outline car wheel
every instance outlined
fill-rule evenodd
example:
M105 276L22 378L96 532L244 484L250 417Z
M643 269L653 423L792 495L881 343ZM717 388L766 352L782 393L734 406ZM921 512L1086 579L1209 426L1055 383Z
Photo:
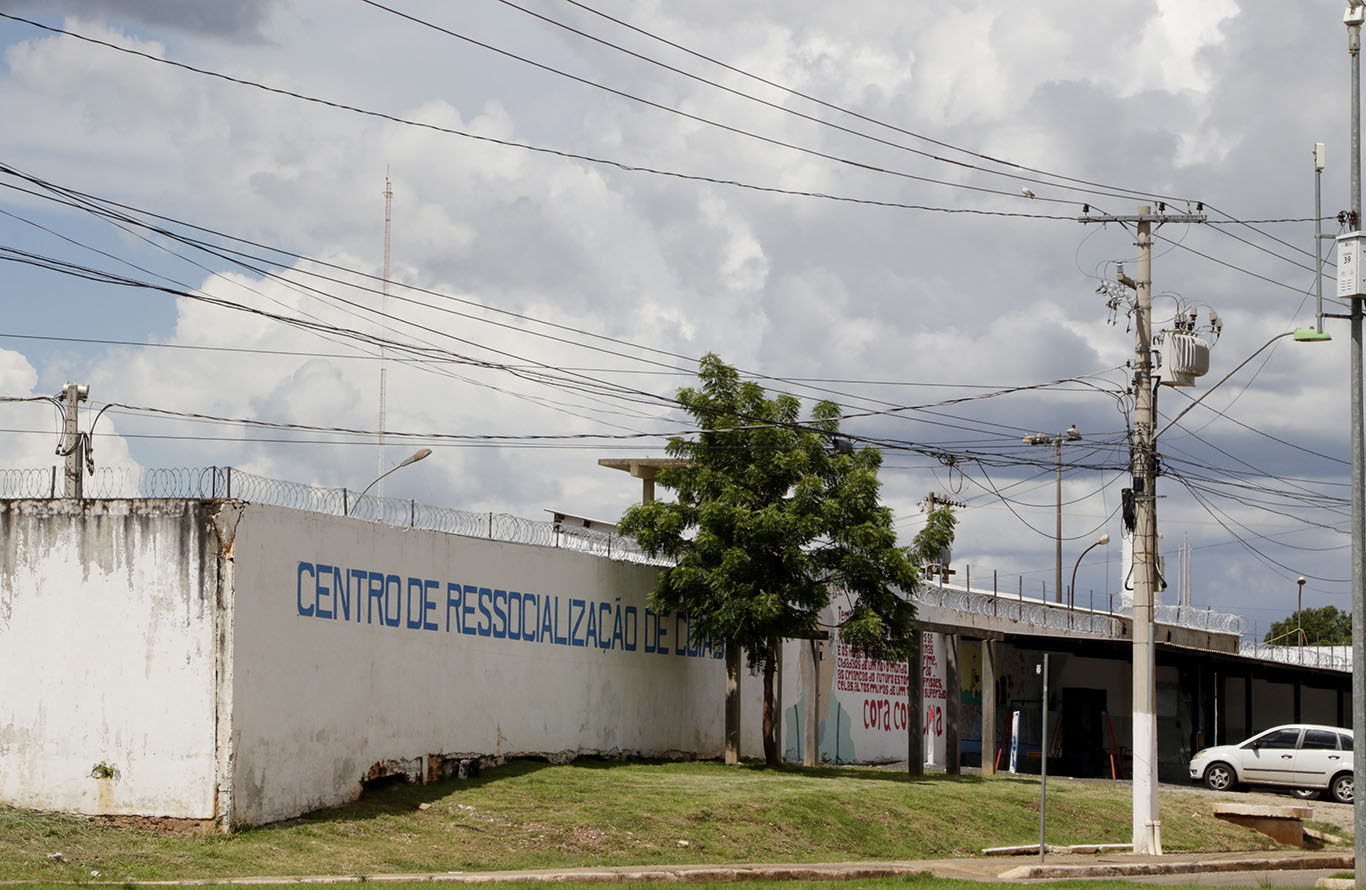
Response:
M1353 775L1349 773L1343 773L1334 777L1330 785L1330 792L1334 801L1351 805L1354 801L1354 782Z
M1300 788L1295 789L1291 792L1293 796L1301 800L1315 800L1319 799L1321 792L1317 789Z
M1206 770L1204 777L1205 784L1212 790L1221 791L1235 790L1237 784L1236 775L1231 766L1222 762L1217 762L1210 765ZM1348 777L1348 792L1350 797L1350 777Z

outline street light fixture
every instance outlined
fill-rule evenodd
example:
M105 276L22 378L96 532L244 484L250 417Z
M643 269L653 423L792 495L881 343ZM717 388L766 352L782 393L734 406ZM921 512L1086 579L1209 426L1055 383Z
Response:
M1077 559L1075 563L1069 588L1068 603L1069 609L1073 608L1075 597L1075 580L1078 568L1080 563L1087 553L1098 546L1108 545L1111 539L1109 533L1100 535L1099 539L1086 548Z
M432 454L431 448L421 448L407 458L383 473L365 487L357 497L355 503L347 510L346 515L350 515L356 506L373 486L383 479L397 470L424 459Z
M1297 580L1298 589L1297 592L1297 608L1296 612L1297 626L1298 660L1301 665L1303 664L1303 656L1304 634L1302 626L1302 593L1307 578L1300 576Z
M1209 395L1266 349L1284 337L1292 337L1295 342L1324 342L1332 340L1331 335L1312 328L1300 328L1274 336L1270 339L1211 386L1198 398L1194 400L1181 411L1152 437L1154 441L1170 429L1191 410L1201 403Z
M1056 466L1056 505L1055 560L1055 599L1060 604L1063 598L1062 577L1062 494L1061 490L1062 468L1062 447L1064 443L1081 441L1082 437L1074 424L1065 431L1054 436L1043 433L1028 435L1022 438L1023 443L1031 445L1051 445L1055 446Z

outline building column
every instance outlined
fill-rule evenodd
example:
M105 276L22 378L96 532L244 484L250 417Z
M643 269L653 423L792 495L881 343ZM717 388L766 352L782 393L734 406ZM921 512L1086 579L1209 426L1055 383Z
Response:
M915 648L907 660L907 701L908 711L907 732L907 750L908 774L912 776L920 776L924 775L923 680L923 655L924 633L916 629Z
M981 775L990 776L995 774L995 761L997 744L996 685L995 654L996 644L994 640L983 639L981 643L982 684Z
M945 634L945 746L946 750L945 769L948 775L961 775L961 744L960 740L961 684L959 672L959 654L958 650L959 638L958 634Z
M1209 742L1210 746L1223 744L1228 735L1226 724L1227 717L1226 700L1226 675L1218 672L1214 672L1213 690L1214 698L1212 734Z
M1190 729L1188 741L1192 751L1198 750L1203 747L1201 741L1204 737L1204 726L1203 711L1204 707L1202 686L1204 678L1203 667L1199 662L1195 661L1188 672L1182 672L1178 666L1178 674L1179 682L1183 685L1189 684L1191 691L1190 709L1189 713Z

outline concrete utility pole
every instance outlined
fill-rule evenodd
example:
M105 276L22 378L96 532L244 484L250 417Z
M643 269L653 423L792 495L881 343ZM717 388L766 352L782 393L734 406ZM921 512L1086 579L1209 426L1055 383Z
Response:
M932 490L925 500L921 502L921 506L926 508L927 517L942 508L955 508L963 509L967 506L964 503L952 500L948 496L940 497ZM927 574L937 574L941 584L948 582L950 576L956 574L956 570L950 569L951 552L947 548L937 556L938 560L934 571Z
M1158 586L1157 565L1155 396L1153 378L1151 323L1151 227L1153 222L1204 223L1204 214L1153 214L1150 206L1140 205L1136 216L1085 216L1079 221L1135 223L1137 228L1137 281L1121 273L1119 281L1136 292L1135 317L1136 338L1134 364L1135 417L1131 457L1132 486L1135 508L1133 559L1132 751L1133 761L1132 804L1132 843L1135 854L1162 854L1158 799L1155 670L1155 648L1153 622L1154 593Z
M68 498L82 498L85 454L84 442L79 431L78 414L78 403L88 399L88 385L68 383L63 387L62 398L66 401L63 439L59 454L65 455L65 489L64 496Z
M1363 647L1366 643L1366 497L1362 490L1366 483L1366 444L1363 440L1363 393L1362 300L1352 298L1350 310L1350 346L1351 500L1352 625L1353 632L1352 715L1354 729L1366 728L1366 679L1362 675L1366 665ZM1349 0L1343 23L1347 26L1351 73L1351 139L1350 148L1351 228L1355 231L1361 228L1361 207L1360 34L1365 13L1361 0ZM1356 798L1354 805L1355 882L1357 887L1366 887L1362 869L1366 858L1366 803ZM1366 771L1366 745L1353 747L1354 772Z
M1135 503L1134 592L1132 617L1133 633L1132 680L1133 712L1132 716L1133 782L1132 844L1135 853L1161 854L1157 775L1157 746L1155 684L1155 649L1153 637L1153 602L1156 568L1156 502L1153 439L1155 411L1152 377L1151 321L1151 257L1150 206L1139 206L1138 239L1138 280L1133 284L1136 292L1135 405L1135 429L1131 460Z

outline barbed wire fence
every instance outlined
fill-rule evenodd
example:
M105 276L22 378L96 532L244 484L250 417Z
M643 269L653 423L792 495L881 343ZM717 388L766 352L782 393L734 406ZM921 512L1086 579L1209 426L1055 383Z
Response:
M466 511L429 505L410 499L364 496L345 488L334 489L269 478L231 467L198 468L97 468L84 482L85 497L95 499L150 498L232 499L405 527L513 543L563 548L639 564L668 565L670 560L647 556L632 538L566 523L529 519L505 513ZM918 602L1060 630L1077 630L1112 637L1121 635L1115 612L1066 607L953 585L926 583L912 596ZM61 467L0 468L0 499L54 499L65 482ZM1236 614L1163 604L1154 607L1157 623L1241 635L1246 632L1246 620ZM1294 648L1241 643L1240 655L1285 663L1307 662L1305 652ZM1350 671L1350 658L1317 651L1307 654L1315 666ZM1131 595L1120 595L1117 614L1132 614Z
M233 499L398 526L506 542L569 549L635 563L655 565L669 564L644 553L633 539L605 531L550 521L529 519L505 513L467 511L428 505L415 500L365 495L345 488L333 489L269 478L231 467L137 469L101 467L85 478L84 497L94 499L145 498ZM64 480L61 467L0 469L0 499L56 499Z

